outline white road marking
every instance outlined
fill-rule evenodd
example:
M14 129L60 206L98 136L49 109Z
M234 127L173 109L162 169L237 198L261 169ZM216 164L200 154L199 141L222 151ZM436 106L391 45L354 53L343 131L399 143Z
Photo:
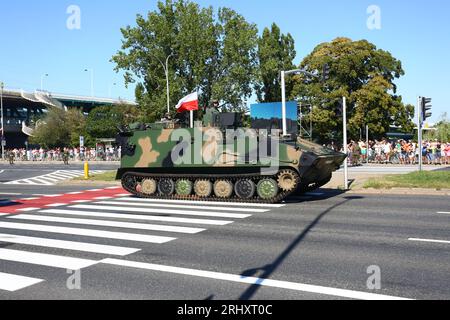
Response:
M115 186L117 187L108 187L105 189L110 190L114 190L122 188L119 186Z
M147 270L163 272L205 278L255 285L291 290L317 294L327 295L353 299L370 300L409 300L404 298L370 293L350 290L305 284L252 277L247 277L240 275L229 274L192 269L183 268L160 265L113 259L107 259L100 261L100 263L118 266L135 268Z
M3 273L0 273L0 290L2 290L12 292L17 291L36 284L43 282L45 280L33 278L15 275Z
M83 225L100 226L112 227L129 229L133 229L155 231L159 231L176 233L195 234L205 231L206 229L184 227L168 226L161 225L145 224L122 222L107 221L101 220L81 219L67 218L53 217L32 215L28 215L24 214L24 215L13 216L9 217L10 219L21 220L42 221L47 222L51 222Z
M130 194L126 195L115 195L118 197L129 197L131 200L139 202L150 202L180 204L195 204L202 205L235 206L256 207L271 208L280 208L286 206L283 204L271 204L249 203L227 202L198 201L182 200L174 200L152 199L147 199L130 197ZM123 198L121 199L115 199L121 201L128 201Z
M92 200L73 200L75 201L71 201L71 203L85 203L92 202Z
M438 212L438 214L446 214L450 215L450 212Z
M200 219L182 218L168 217L157 216L141 215L121 214L117 213L97 212L84 211L74 210L69 210L52 209L48 210L44 210L38 212L40 213L59 214L67 215L80 216L91 217L110 218L131 220L152 221L156 221L178 223L192 224L205 225L211 225L220 226L227 225L233 223L233 221L214 220Z
M127 212L148 213L182 215L197 216L217 217L222 218L244 219L249 217L252 215L244 214L223 213L213 212L192 211L182 210L156 209L144 208L124 207L110 206L88 205L74 205L69 208L81 209L100 210L105 210Z
M66 234L83 236L99 238L106 238L111 239L132 241L150 243L154 243L161 244L176 240L176 238L165 237L136 234L115 232L103 231L99 230L87 229L72 228L43 225L28 224L12 223L0 222L0 228L11 229L34 231L54 233L61 234Z
M71 192L66 194L70 195L76 195L84 193L82 192Z
M35 197L30 197L32 198L27 198L21 199L18 201L30 201L39 199L41 198Z
M54 172L39 176L31 178L18 180L5 183L11 185L40 185L45 186L54 185L58 182L64 180L72 179L76 177L84 176L84 171L80 170L59 170ZM100 170L95 170L91 173L100 173L105 172Z
M77 251L95 253L112 255L123 256L129 255L140 251L140 249L95 244L79 242L66 241L41 238L20 236L8 234L0 234L0 242L29 245L34 246L54 248Z
M96 192L103 191L103 189L90 189L92 190L87 190L87 192Z
M410 240L408 241L424 242L437 243L446 244L450 244L450 241L442 240L425 239L411 238L407 240Z
M176 208L190 209L205 210L211 210L224 211L241 212L264 213L270 211L270 209L243 208L227 207L200 206L194 206L178 204L166 204L148 203L124 201L115 201L121 199L116 199L113 201L107 201L97 202L98 204L115 205L129 206L148 207L153 207ZM103 199L98 199L101 200Z
M79 270L99 263L97 261L68 257L46 254L5 249L0 249L0 260L12 261L30 264L52 267L65 269L72 270Z
M16 210L22 212L27 212L39 210L41 208L23 208L21 209Z

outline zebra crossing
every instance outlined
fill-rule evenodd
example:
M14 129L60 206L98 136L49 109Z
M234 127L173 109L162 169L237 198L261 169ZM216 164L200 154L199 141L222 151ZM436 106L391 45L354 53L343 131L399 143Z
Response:
M34 266L72 270L79 270L93 266L111 257L124 257L138 252L149 246L163 245L175 241L183 241L184 237L195 236L213 227L223 227L248 218L255 214L264 214L275 208L283 207L284 205L247 204L210 202L197 202L177 200L164 200L140 199L120 194L113 197L97 197L86 201L77 200L28 211L19 214L0 217L0 262L17 263L27 266ZM34 276L30 269L30 274L15 274L20 272L10 272L3 270L0 263L0 291L15 292L48 281Z
M55 185L59 182L67 180L78 177L84 176L84 170L59 170L54 172L47 174L31 178L17 180L4 183L4 184L9 185L28 185L49 186ZM92 170L91 173L96 174L104 173L104 170Z

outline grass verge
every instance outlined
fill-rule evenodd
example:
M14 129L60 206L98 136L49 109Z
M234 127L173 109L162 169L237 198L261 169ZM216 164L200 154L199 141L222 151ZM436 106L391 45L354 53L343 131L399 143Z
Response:
M84 177L79 177L72 179L75 181L89 181L108 182L112 182L116 181L116 177L117 171L107 171L107 172L100 174L90 175L89 179L84 179Z
M378 178L371 178L362 186L366 189L370 188L379 189L406 188L421 188L441 190L442 189L450 189L450 171L435 171L429 172L423 171L425 172L415 172L403 175L390 175Z

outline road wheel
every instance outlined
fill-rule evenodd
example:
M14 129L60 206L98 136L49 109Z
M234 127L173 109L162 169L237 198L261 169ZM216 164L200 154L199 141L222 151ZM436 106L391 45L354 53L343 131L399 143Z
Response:
M188 196L192 193L193 189L193 184L191 181L187 180L178 180L176 184L175 190L177 195L182 196Z
M268 200L273 198L277 196L279 189L278 184L275 180L271 179L263 179L258 183L257 190L259 197L264 200Z
M144 180L141 184L142 193L143 193L146 195L154 195L157 191L157 182L153 179L146 179L148 180Z
M194 185L194 191L197 196L201 198L206 198L211 196L213 190L213 186L211 182L208 180L197 180Z
M218 180L220 181L216 181L214 185L214 189L215 195L219 198L223 198L223 199L232 197L233 191L233 183L229 182L231 181L222 180Z
M160 194L164 196L168 196L172 195L175 191L175 184L173 180L171 179L162 179L158 184L158 190Z
M240 180L236 183L235 188L235 192L238 197L242 199L248 199L252 198L255 194L256 190L256 186L254 182L251 180Z

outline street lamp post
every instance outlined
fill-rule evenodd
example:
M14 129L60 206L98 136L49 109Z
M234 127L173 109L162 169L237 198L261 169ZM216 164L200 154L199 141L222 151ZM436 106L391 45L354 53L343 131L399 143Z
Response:
M160 62L164 70L166 78L167 100L167 112L170 113L170 96L169 77L169 69L168 64L169 60L173 55L173 53L172 53L166 58L165 63L165 64L158 58L157 58Z
M43 87L45 87L43 85L44 77L48 77L50 75L48 74L43 74L41 77L41 91L43 91Z
M95 96L94 89L94 70L92 69L87 69L83 70L86 72L90 71L91 75L91 96L93 97Z
M4 145L4 121L3 102L3 92L4 86L3 82L0 82L0 99L1 117L1 143L2 159L5 160Z
M295 74L302 74L313 77L318 78L320 77L316 74L306 71L302 69L294 69L296 70L285 71L281 71L281 79L282 101L282 123L283 129L282 127L283 136L287 136L287 121L286 116L287 118L286 103L286 98L285 79L286 75Z
M112 87L117 85L117 83L114 83L110 85L109 88L109 98L111 98L112 94Z

